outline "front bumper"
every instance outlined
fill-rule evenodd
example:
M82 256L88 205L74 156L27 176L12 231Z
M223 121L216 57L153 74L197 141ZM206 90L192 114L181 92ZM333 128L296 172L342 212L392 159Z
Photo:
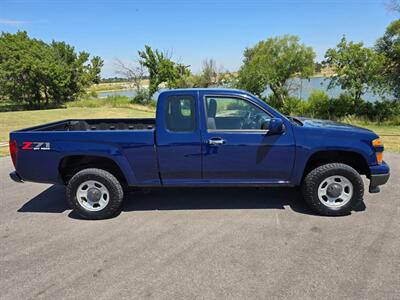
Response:
M19 183L23 183L24 182L22 178L20 176L16 171L14 171L9 174L9 175L12 180Z
M390 169L388 165L384 162L382 164L370 167L370 173L371 173L369 177L370 181L369 190L370 193L376 193L380 191L379 186L382 185L386 184L390 176Z

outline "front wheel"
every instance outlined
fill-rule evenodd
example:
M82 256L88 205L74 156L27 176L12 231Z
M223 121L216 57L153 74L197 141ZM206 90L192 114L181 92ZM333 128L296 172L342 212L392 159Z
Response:
M95 168L90 168L79 171L69 180L66 191L66 197L72 208L81 216L87 219L104 219L112 217L118 214L122 205L123 195L123 190L121 184L114 175L104 170Z
M304 198L310 207L319 214L331 216L344 215L349 214L363 199L364 188L362 179L361 178L357 171L348 165L340 163L330 163L318 167L311 171L305 178L302 185L302 189Z

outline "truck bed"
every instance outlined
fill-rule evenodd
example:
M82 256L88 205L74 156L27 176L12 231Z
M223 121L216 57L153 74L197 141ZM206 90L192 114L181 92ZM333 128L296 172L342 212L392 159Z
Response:
M10 133L10 140L15 141L19 148L17 157L16 170L22 179L28 181L54 183L60 183L59 169L64 159L70 157L77 158L87 156L108 159L117 164L119 168L125 170L126 181L130 185L159 185L160 181L158 173L156 152L154 147L155 127L155 119L150 118L138 119L81 119L65 120L36 126L16 131Z
M148 129L150 130L155 128L155 118L123 118L119 119L74 119L64 120L52 123L45 124L24 129L18 131L20 131L87 131L93 131L116 130L144 130Z

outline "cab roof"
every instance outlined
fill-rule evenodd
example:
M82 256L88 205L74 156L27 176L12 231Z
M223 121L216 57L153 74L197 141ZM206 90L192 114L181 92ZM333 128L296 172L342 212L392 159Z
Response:
M173 94L177 92L193 92L208 91L216 93L221 93L240 94L245 94L249 95L250 93L246 91L237 89L223 88L181 88L179 89L175 89L167 90L160 92L160 95L167 94Z

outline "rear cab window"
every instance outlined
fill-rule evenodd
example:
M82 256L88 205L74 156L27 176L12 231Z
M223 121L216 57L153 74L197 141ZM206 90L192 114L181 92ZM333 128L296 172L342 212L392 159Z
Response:
M188 95L177 95L173 96L168 96L166 100L164 115L166 124L165 125L166 129L173 132L191 132L195 130L195 97Z

